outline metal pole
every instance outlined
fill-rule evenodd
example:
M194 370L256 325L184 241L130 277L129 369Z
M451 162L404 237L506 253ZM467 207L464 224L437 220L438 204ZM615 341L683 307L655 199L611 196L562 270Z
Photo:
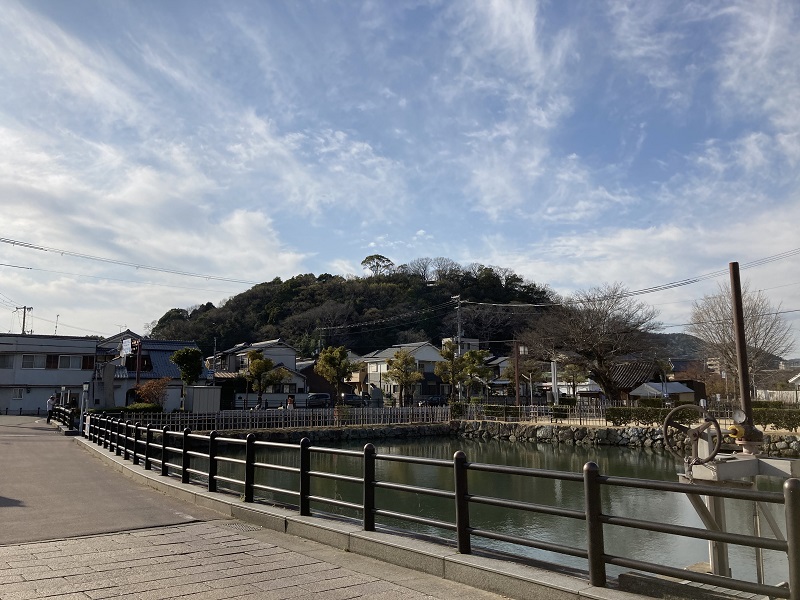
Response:
M606 577L604 551L604 542L603 525L600 519L602 512L601 493L599 479L599 466L593 462L587 462L583 469L587 543L588 564L591 586L606 587Z
M254 499L254 486L253 488L255 471L255 433L249 433L246 438L245 482L244 497L244 502L252 503Z
M190 464L189 445L189 436L191 431L188 427L183 430L182 442L181 465L181 482L187 484L189 483L189 468Z
M208 492L217 492L217 485L216 478L218 470L218 464L217 457L218 445L217 441L218 433L216 430L209 433L209 460L208 483Z
M310 497L310 450L311 442L309 438L302 438L300 442L300 478L299 483L300 505L299 507L301 516L311 516L309 495Z
M466 464L467 466L467 459L466 454L462 451L457 451L453 456L454 474L455 511L457 534L457 548L459 553L464 554L471 554L471 549L469 507L468 482Z
M376 451L374 445L369 443L364 446L363 481L363 490L362 494L363 500L363 529L366 531L375 531L375 517L374 513L375 509L375 459Z
M786 480L783 486L785 505L786 532L787 546L787 555L789 567L789 576L790 600L800 600L800 479L791 478Z

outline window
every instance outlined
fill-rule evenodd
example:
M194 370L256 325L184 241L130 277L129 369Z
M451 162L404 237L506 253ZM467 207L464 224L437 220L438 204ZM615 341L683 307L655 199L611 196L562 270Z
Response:
M12 391L12 400L22 400L23 396L24 388L13 388Z
M12 369L14 361L14 354L0 354L0 369Z
M68 369L77 370L81 369L82 360L83 356L71 355L60 355L58 359L58 369Z
M93 370L95 366L95 355L84 355L82 358L81 370Z
M44 369L46 365L46 355L42 354L23 354L22 369Z

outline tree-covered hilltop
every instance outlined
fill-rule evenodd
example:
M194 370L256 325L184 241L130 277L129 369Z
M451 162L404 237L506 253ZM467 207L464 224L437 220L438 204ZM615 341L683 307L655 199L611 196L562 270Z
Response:
M150 326L150 337L161 339L187 339L196 341L206 355L212 354L215 336L217 349L229 348L238 343L280 338L298 349L301 355L310 356L322 347L343 345L360 354L406 342L430 341L438 345L442 338L456 336L457 330L456 295L461 297L462 335L484 341L496 340L498 353L506 352L504 341L510 340L536 309L530 307L512 311L501 305L518 304L548 304L555 296L546 285L526 281L509 269L475 264L464 267L447 258L422 258L396 268L386 257L372 255L361 263L371 274L364 277L303 274L284 281L279 278L257 285L216 307L211 302L186 309L172 308Z

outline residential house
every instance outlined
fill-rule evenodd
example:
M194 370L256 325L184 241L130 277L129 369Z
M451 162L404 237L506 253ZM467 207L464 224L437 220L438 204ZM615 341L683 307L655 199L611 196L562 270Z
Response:
M385 349L372 352L360 358L365 366L363 381L359 383L366 389L376 386L386 397L390 396L396 399L399 395L399 386L387 378L388 362L398 351L406 351L414 358L417 370L423 375L423 379L414 386L411 395L412 399L418 399L438 395L447 395L447 391L439 378L434 371L435 365L444 360L436 347L428 342L397 344Z
M180 369L170 359L175 352L184 348L198 348L194 341L160 340L143 337L129 330L97 342L97 365L95 378L92 382L90 408L111 408L128 405L135 402L135 391L136 386L155 379L170 378L164 408L168 411L180 408L183 390ZM128 353L128 345L124 340L138 340L140 351ZM199 381L202 385L210 377L210 372L205 368Z
M231 408L244 409L254 407L257 403L257 395L246 382L249 364L248 353L254 350L260 351L263 357L272 361L275 368L284 368L291 375L290 379L277 386L268 389L262 396L262 402L268 406L275 407L285 404L289 395L306 394L308 390L306 376L297 367L297 350L281 339L275 339L266 341L241 343L231 348L217 353L209 362L215 366L213 377L215 382L223 386L223 405Z
M97 340L93 338L49 335L19 334L1 334L0 339L0 414L33 414L46 411L46 402L50 395L55 394L61 403L78 405L81 401L85 383L90 382L94 373Z
M670 404L675 405L682 403L695 402L695 391L680 382L670 381L663 382L646 382L636 388L629 393L629 397L634 400L644 398L659 398Z

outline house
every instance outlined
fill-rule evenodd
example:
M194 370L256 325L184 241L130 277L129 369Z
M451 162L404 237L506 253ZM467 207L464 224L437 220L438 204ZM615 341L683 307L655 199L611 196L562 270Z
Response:
M423 374L423 379L415 385L411 395L412 399L437 395L447 395L441 380L434 372L435 365L444 360L439 351L434 345L428 342L418 342L414 343L397 344L385 349L372 352L360 358L365 365L363 381L359 382L364 390L374 386L382 391L385 397L390 394L397 399L399 395L399 387L392 381L386 378L388 367L387 360L391 359L399 351L406 351L414 358L418 371Z
M48 335L20 334L1 334L0 339L0 414L33 414L46 411L46 401L50 395L55 394L61 403L78 405L84 392L84 385L92 380L95 369L97 339L92 338Z
M245 342L218 353L206 361L209 367L214 366L213 378L216 383L222 385L223 391L222 398L224 406L241 409L256 406L257 396L250 388L246 380L249 364L248 353L254 350L260 352L264 358L272 361L275 369L283 368L291 375L290 379L268 389L262 395L262 402L266 402L267 406L278 406L284 403L290 395L308 393L307 376L297 368L297 350L281 339L275 339L258 342Z
M183 389L180 370L170 359L175 352L184 348L198 348L194 341L160 340L143 337L129 330L97 342L97 366L90 393L90 408L110 408L124 406L135 402L135 391L136 386L152 380L170 377L164 409L168 411L180 408ZM140 350L136 352L129 352L129 342L138 341ZM205 368L199 380L204 383L211 375Z
M668 381L664 382L650 382L644 383L633 390L629 393L630 399L649 398L660 398L664 400L668 400L674 405L681 403L693 403L695 400L695 391L680 382Z
M612 377L620 393L620 401L626 405L630 405L630 393L644 383L657 379L658 370L655 364L650 361L634 361L613 366L611 373Z

